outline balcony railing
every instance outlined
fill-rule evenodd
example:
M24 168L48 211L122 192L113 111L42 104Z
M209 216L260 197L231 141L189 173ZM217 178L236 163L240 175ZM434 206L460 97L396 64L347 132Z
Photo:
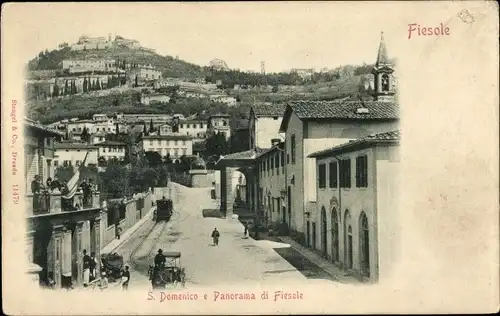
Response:
M77 192L72 199L63 199L61 192L55 192L44 191L39 194L27 194L25 197L27 216L31 216L45 214L49 214L74 211L82 209L96 208L100 207L100 192L92 192L89 197L84 197L83 192Z

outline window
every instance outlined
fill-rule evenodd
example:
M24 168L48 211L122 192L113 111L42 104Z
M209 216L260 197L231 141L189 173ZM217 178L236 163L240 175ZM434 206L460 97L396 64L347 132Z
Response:
M329 187L332 188L337 188L338 183L337 182L338 173L337 170L337 162L330 162L329 165Z
M285 155L283 151L281 153L281 161L282 173L284 174L285 159Z
M187 149L183 148L185 149L182 149L182 154L185 155L187 154Z
M274 157L272 156L270 157L269 157L271 168L271 176L274 176L274 169L275 167L274 162L275 164Z
M177 147L178 143L178 140L175 140L175 144Z
M180 124L180 128L183 128L183 124Z
M200 123L200 128L203 128L203 123Z
M326 188L326 165L324 164L319 164L318 167L318 174L319 184L318 182L319 188Z
M76 165L77 167L80 166L81 162L80 160L76 160Z
M70 161L68 160L64 160L63 165L65 167L69 166L70 165Z
M183 140L182 143L182 145L186 145L186 141Z
M350 159L345 159L341 160L339 165L340 173L340 186L343 188L350 188L351 186L351 172Z
M291 163L294 164L295 164L296 158L296 139L295 135L292 135L291 138Z
M368 187L368 178L367 180L368 175L368 171L367 156L363 155L364 156L360 156L356 157L356 187Z
M54 168L57 169L58 167L58 161L56 160L54 160Z
M186 128L187 126L188 130L190 128L190 124L187 124Z
M280 173L280 160L279 162L280 155L278 154L276 154L274 160L275 158L276 174L279 175Z
M278 120L278 117L273 117L273 120Z

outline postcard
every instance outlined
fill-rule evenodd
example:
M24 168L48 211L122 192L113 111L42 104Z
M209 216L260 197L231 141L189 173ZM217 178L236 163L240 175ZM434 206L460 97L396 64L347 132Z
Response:
M4 313L17 315L165 315L492 313L499 311L499 155L498 4L489 1L391 2L333 2L294 1L290 2L103 3L7 3L2 6L2 271Z

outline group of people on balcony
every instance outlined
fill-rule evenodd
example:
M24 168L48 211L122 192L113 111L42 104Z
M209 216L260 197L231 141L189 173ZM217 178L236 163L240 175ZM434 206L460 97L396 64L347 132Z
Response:
M33 210L38 211L47 211L50 207L50 194L60 194L64 196L70 192L66 181L59 181L56 176L53 181L49 176L44 186L39 175L35 175L34 179L31 183L31 191L33 195ZM96 191L96 187L93 183L91 179L84 178L82 182L79 186L79 191L83 193L83 205L74 202L74 198L65 199L63 198L61 202L61 206L63 210L74 209L80 209L84 206L88 206L92 204L92 193Z

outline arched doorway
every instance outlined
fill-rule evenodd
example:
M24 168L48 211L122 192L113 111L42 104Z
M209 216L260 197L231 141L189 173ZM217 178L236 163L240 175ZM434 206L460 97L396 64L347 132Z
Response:
M332 261L334 262L338 262L339 260L339 225L337 212L335 208L332 209L332 214L331 218L332 226L331 232L332 236Z
M324 256L327 257L327 224L326 211L324 206L322 206L321 215L321 248Z
M360 268L362 275L368 277L370 276L369 243L369 231L368 220L366 214L362 212L359 219L359 232L360 248L359 246L360 252Z
M353 243L352 229L351 222L351 218L350 214L348 210L345 211L344 220L344 257L345 267L348 269L352 269L353 263L353 247L352 249Z

